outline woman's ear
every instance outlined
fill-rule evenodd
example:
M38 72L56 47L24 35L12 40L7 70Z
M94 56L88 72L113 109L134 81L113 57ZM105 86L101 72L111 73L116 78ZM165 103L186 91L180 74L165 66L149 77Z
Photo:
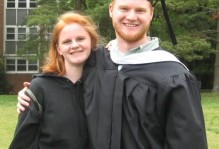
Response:
M62 55L62 53L58 45L56 45L57 53L58 51L59 55Z

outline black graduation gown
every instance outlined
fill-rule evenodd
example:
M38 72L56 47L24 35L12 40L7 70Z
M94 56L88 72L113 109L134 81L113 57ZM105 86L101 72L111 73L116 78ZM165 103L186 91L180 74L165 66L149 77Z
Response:
M122 69L118 71L117 65L112 62L108 51L104 49L100 49L92 55L85 70L86 79L84 83L85 91L84 95L86 112L90 136L93 148L98 149L185 149L207 149L207 144L203 114L202 110L198 85L195 77L179 63L175 62L162 62L145 64L123 65Z

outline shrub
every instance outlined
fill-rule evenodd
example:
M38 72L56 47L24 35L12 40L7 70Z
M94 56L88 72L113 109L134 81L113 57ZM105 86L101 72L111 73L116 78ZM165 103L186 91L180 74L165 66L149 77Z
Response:
M12 87L7 80L6 77L4 64L4 60L3 57L0 57L0 94L9 94L11 87Z

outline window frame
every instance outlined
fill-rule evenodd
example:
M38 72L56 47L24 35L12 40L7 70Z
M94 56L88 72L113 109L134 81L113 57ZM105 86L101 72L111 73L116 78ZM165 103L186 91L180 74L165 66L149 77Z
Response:
M27 16L30 11L30 10L36 8L32 6L37 6L37 1L35 0L7 0L3 2L5 2L4 9L5 14L6 14L7 10L15 10L15 15L16 21L15 25L6 24L6 15L4 15L4 20L5 24L4 25L4 40L3 45L4 51L3 49L3 54L5 61L6 74L7 73L11 74L18 73L35 73L39 72L39 59L37 59L33 64L32 60L31 60L24 58L28 55L28 57L36 56L37 54L27 54L22 57L19 56L18 53L19 42L21 42L25 41L30 33L31 28L37 28L37 32L38 31L38 27L34 26L30 27L28 27L24 24L25 25L17 25L19 21L18 22L18 18L23 17L18 15L19 10L23 10L26 9L27 11ZM14 49L7 51L6 47L6 43L11 41L16 43L11 47L15 46L15 49ZM6 60L11 60L15 62L14 64L9 64ZM10 28L14 29L13 33L8 32L8 28L9 30ZM13 67L13 66L15 67L11 70L7 70L10 65ZM19 64L19 60L24 60L24 64ZM23 5L20 3L26 3L25 7L20 6ZM10 35L12 38L14 34L14 39L10 38ZM24 71L21 67L25 67ZM31 69L36 67L36 69L32 70ZM32 34L38 34L38 32L34 33ZM12 21L8 21L9 24ZM7 7L11 5L12 7ZM21 68L19 71L19 67Z
M31 61L33 60L28 60L23 58L17 57L7 57L5 60L5 66L6 72L7 74L18 73L38 73L39 71L39 60L36 60L36 63L32 63ZM30 67L31 66L35 66L37 67L36 70L30 70L29 66ZM9 64L8 65L7 60L13 60L14 62L14 64ZM7 70L8 66L14 66L14 70ZM25 70L18 70L19 68L19 66L23 66L26 67ZM19 60L22 60L26 63L24 64L19 64Z

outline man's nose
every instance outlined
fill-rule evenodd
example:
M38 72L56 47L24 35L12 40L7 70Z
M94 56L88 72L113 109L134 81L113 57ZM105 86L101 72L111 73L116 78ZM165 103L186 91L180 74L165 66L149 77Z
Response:
M129 20L136 20L137 19L136 12L134 10L130 10L128 13L126 18Z

